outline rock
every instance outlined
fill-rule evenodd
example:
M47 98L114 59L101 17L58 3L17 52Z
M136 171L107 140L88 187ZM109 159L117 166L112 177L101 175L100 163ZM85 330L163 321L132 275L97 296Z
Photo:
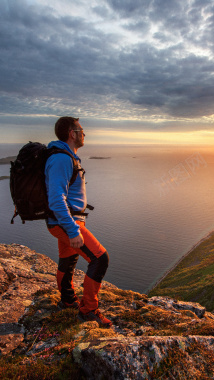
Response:
M202 318L204 316L206 309L206 308L201 306L201 305L197 303L190 302L176 301L178 302L173 302L172 305L175 309L182 310L189 310L193 312L200 318Z
M57 264L47 257L34 251L23 245L15 244L8 245L6 244L0 244L0 301L1 305L0 320L0 347L2 355L16 348L24 338L24 330L23 325L18 333L12 327L17 326L20 319L24 314L27 307L31 305L37 291L56 289L56 278ZM74 284L77 288L83 283L85 274L80 270L75 270L74 280ZM113 285L104 281L103 288L117 288Z
M100 328L96 321L80 323L77 318L78 311L71 309L59 310L57 306L60 296L56 286L56 281L55 277L57 266L52 260L25 247L16 244L8 245L1 244L0 249L0 281L1 285L0 342L0 354L5 361L4 370L5 378L11 378L6 372L8 367L11 374L11 366L15 365L14 374L17 370L28 371L25 378L32 378L31 367L41 369L41 360L43 364L43 370L52 368L56 371L64 366L71 371L67 378L81 378L89 380L99 380L106 379L110 380L155 379L214 379L214 315L210 312L206 312L205 308L197 303L177 301L168 297L155 297L149 298L145 294L119 289L115 286L104 281L99 293L100 311L113 321L113 326L109 329ZM81 297L83 290L82 286L84 275L83 271L76 270L74 279L77 295ZM11 353L16 354L16 360L14 365L10 357ZM47 371L44 378L50 378Z
M57 264L49 258L30 249L22 245L14 244L8 245L4 244L0 244L0 301L1 305L0 320L0 345L1 353L4 354L11 351L19 345L24 338L24 329L22 325L19 332L14 330L14 325L17 328L19 321L26 309L32 302L37 291L41 290L56 289L56 277ZM84 274L82 271L76 271L75 278L77 285L83 282Z
M11 351L15 348L20 345L20 344L24 339L24 327L21 325L17 323L3 323L5 324L0 324L0 354L6 354Z
M157 305L160 307L166 308L169 310L187 310L191 311L196 314L199 318L201 318L205 315L206 308L197 303L190 302L178 301L171 299L167 297L155 296L154 296L149 299L149 304Z
M104 343L101 339L94 344L90 343L80 344L74 349L73 354L75 360L83 369L86 376L87 380L97 380L105 378L109 380L130 379L150 379L149 374L153 371L154 367L159 365L169 354L170 350L175 350L175 346L182 351L187 350L192 344L199 343L212 350L214 350L214 337L159 337L127 338L121 339L118 338L106 339ZM197 370L197 363L200 363L200 357L194 360L187 354L187 360L191 361L193 368L195 364L196 366L195 370Z
M30 356L36 353L48 350L51 348L55 347L58 343L57 339L53 338L43 342L45 341L41 341L33 345L30 350L25 354L28 356Z
M0 323L0 345L1 353L4 354L11 351L19 345L24 338L24 330L23 326L19 326L18 322L20 318L24 313L27 306L31 304L35 294L38 290L51 288L55 287L55 280L56 264L51 260L21 245L14 244L10 245L6 245L0 244L0 287L1 291L0 300L1 304ZM36 268L40 268L41 269L36 272ZM39 272L43 270L43 275Z

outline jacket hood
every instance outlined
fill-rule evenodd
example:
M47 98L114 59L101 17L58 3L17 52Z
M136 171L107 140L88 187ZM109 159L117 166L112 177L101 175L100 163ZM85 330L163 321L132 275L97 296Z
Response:
M76 154L72 151L67 143L60 140L55 140L57 141L51 141L48 145L47 147L49 148L56 147L62 149L64 149L71 153L74 157L75 158L80 161L81 161L77 154Z

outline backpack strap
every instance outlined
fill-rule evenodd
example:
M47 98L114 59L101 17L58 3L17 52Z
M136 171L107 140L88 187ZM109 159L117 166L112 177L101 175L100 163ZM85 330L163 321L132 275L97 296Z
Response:
M16 205L15 208L13 216L11 220L11 224L14 224L14 218L18 215L19 215L18 211L17 210ZM22 221L22 224L26 223L24 222L26 221Z
M71 153L64 149L61 149L53 146L52 148L48 149L49 150L48 154L48 158L53 154L62 153L66 154L72 158L73 164L73 173L71 178L69 182L69 187L74 183L76 179L79 172L82 171L84 177L85 171L82 167L80 169L77 161Z
M79 172L82 171L84 177L85 173L85 170L81 167L80 169L77 161L71 153L64 149L62 149L55 147L53 147L49 149L48 158L53 154L58 153L64 153L68 155L72 158L73 164L73 173L71 178L69 182L69 187L74 183L76 179ZM88 217L88 213L85 212L85 210L81 211L76 211L69 207L69 210L72 216L79 215ZM89 210L93 210L95 208L87 203L86 209L87 207ZM53 217L52 215L51 217Z
M70 206L69 209L69 210L72 216L78 215L85 216L87 217L89 213L85 212L85 210L83 211L77 211L73 210ZM94 207L88 204L87 204L86 208L90 210L93 210L94 208Z
M94 210L94 206L87 204L86 208L88 208L90 210Z

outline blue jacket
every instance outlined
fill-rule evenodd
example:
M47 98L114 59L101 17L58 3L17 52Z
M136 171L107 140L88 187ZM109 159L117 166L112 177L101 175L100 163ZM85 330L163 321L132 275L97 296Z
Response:
M84 220L84 216L76 216L72 217L68 209L69 205L73 210L81 211L85 210L87 203L85 185L85 179L81 171L79 172L75 181L69 188L69 182L72 176L73 170L73 163L72 158L65 154L57 153L49 157L46 163L45 169L46 185L48 197L49 207L54 213L57 220L49 218L48 220L48 224L53 225L61 225L71 239L79 235L79 227L75 220ZM48 144L48 148L55 146L59 148L64 149L73 154L74 158L80 163L82 163L80 159L70 148L67 143L57 140L59 141L53 141Z

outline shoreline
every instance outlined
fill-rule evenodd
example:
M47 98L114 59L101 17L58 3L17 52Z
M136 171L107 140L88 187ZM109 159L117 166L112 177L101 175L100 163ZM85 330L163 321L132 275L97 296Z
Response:
M149 289L148 294L157 286L163 281L166 276L176 268L185 257L186 257L196 248L203 242L208 239L214 234L214 230L211 230L206 236L202 238L195 244L190 248L190 250L183 255L182 256L174 265L163 274L159 280L157 280L155 284Z
M10 164L10 162L15 160L16 158L16 156L10 156L6 157L0 158L0 165L9 164Z

